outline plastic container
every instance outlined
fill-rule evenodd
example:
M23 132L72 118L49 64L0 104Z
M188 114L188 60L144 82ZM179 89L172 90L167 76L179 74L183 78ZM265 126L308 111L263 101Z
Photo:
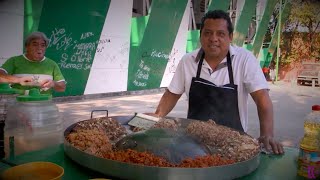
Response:
M11 88L8 83L0 83L0 159L4 158L5 157L4 144L4 128L7 115L7 112L8 106L12 105L16 100L16 98L18 95L16 90Z
M31 163L27 163L16 166L8 169L3 172L1 176L3 179L14 180L22 180L20 179L27 180L61 180L64 173L64 169L60 166L56 164L49 162L29 162Z
M320 176L320 105L316 105L312 106L312 112L307 115L305 119L304 126L304 136L301 141L300 144L300 151L298 161L298 175L308 178L319 178Z
M5 143L7 148L5 148L8 153L10 152L10 156L17 155L26 152L41 149L49 146L58 144L62 142L63 138L63 126L62 119L60 116L58 108L52 101L52 96L40 94L39 89L32 89L29 91L29 95L17 96L16 99L16 103L8 108L6 125L5 128Z

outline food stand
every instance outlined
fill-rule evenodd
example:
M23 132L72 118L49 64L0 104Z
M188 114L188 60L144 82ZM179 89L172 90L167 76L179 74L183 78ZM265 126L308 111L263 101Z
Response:
M63 144L57 145L37 151L30 152L8 159L2 160L0 170L6 169L13 165L36 161L47 161L55 163L63 167L65 172L63 179L79 179L104 178L119 179L117 173L111 174L118 177L113 177L108 173L102 173L105 168L113 168L112 171L116 171L127 174L125 179L150 179L150 177L154 177L154 173L158 173L157 179L179 179L183 178L192 179L196 179L200 177L213 179L216 178L215 173L223 174L232 172L229 170L241 172L246 171L248 167L255 168L249 172L251 173L238 179L303 179L296 175L297 173L296 161L298 154L298 149L286 147L285 150L285 154L280 156L274 155L259 154L258 157L253 157L248 161L234 165L233 168L218 167L212 168L161 168L147 167L131 165L125 163L117 165L117 164L98 157L88 156L73 148L66 142ZM125 123L132 117L124 116L118 118L121 123ZM89 160L83 158L93 158L93 163ZM106 166L105 162L109 163L109 166ZM221 178L224 179L231 179L229 178ZM68 132L68 128L65 132ZM76 156L82 156L80 158Z

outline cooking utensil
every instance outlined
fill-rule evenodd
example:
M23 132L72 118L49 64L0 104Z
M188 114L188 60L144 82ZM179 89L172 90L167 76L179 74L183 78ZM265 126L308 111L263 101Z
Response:
M154 125L154 124L158 122L160 118L159 118L152 116L140 113L135 113L135 115L128 123L128 125L144 129L148 129Z
M252 172L259 166L260 160L260 154L258 153L254 156L247 160L228 165L220 166L216 166L205 168L180 168L166 167L146 166L137 164L133 164L101 158L80 150L71 145L66 138L65 138L64 142L64 150L67 156L77 163L83 166L107 175L123 179L145 179L160 180L164 179L171 180L181 179L190 180L195 179L199 180L216 179L233 179L241 177L248 174ZM114 116L110 117L118 121L124 126L128 126L127 121L128 123L133 116ZM65 137L68 135L77 124L73 124L66 129L64 133ZM174 120L181 121L181 126L184 127L188 119L180 118L174 118Z
M50 180L60 180L62 177L64 173L64 169L60 166L56 164L49 162L29 162L31 163L20 164L22 165L15 166L4 171L1 177L4 179L13 180L22 180L20 179L27 180L45 180L43 179Z

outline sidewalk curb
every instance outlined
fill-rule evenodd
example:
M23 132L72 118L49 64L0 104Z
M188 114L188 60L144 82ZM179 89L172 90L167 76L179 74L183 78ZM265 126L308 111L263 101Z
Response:
M55 97L53 98L53 102L59 103L60 102L67 102L83 100L97 99L101 98L118 96L137 95L142 95L156 93L164 93L166 88L158 88L156 89L151 89L132 91L127 91L113 92L107 93L91 94L75 96L69 96Z

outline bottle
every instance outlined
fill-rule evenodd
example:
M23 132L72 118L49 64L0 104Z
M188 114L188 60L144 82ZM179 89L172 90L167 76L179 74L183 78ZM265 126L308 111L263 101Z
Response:
M17 90L10 87L11 86L7 83L0 83L0 159L1 159L5 157L4 142L4 131L5 123L7 115L8 106L12 105L15 101L17 96L19 95Z
M300 144L300 151L298 159L298 175L308 178L314 179L320 177L320 105L316 105L312 106L312 112L307 115L305 119L304 126L304 136L301 141Z
M5 141L6 147L11 149L5 149L9 157L27 152L49 147L49 146L59 144L63 142L63 123L59 113L58 107L52 102L52 96L50 95L40 94L39 89L30 89L28 95L21 95L16 97L16 102L8 108L7 118L5 128Z

